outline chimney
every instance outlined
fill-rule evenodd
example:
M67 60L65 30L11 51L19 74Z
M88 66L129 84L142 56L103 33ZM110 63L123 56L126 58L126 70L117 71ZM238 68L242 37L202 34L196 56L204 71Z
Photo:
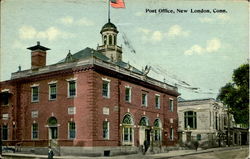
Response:
M34 46L27 48L27 49L31 50L31 69L33 69L41 67L46 66L46 51L49 50L50 50L50 49L40 45L40 42L38 41L36 46Z

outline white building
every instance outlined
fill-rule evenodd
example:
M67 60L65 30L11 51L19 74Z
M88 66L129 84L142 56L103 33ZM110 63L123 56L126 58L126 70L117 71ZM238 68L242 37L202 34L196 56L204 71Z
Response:
M226 115L227 115L222 103L220 103L211 98L207 99L187 100L183 100L178 102L178 107L179 129L179 137L180 141L184 142L193 140L197 140L201 142L210 141L208 142L215 141L218 135L218 133L224 132L224 128Z

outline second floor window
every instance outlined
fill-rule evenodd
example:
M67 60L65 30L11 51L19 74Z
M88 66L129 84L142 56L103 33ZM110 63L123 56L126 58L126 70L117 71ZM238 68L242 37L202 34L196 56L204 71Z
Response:
M34 102L38 102L39 100L39 87L37 86L31 88L32 95L31 96L32 100L30 101Z
M173 99L170 99L169 102L169 111L172 112L174 111L174 104Z
M159 109L160 109L160 96L159 95L155 95L155 107Z
M9 93L8 92L4 92L0 95L3 95L0 97L2 101L2 103L0 104L4 105L8 105L9 103Z
M68 97L72 97L76 96L76 81L69 81L68 84Z
M147 93L142 93L142 106L147 106Z
M126 87L125 90L125 101L127 102L131 102L131 88L130 87Z
M105 80L103 80L102 94L103 97L109 98L110 96L110 82Z
M55 100L57 96L57 86L55 82L54 84L50 84L49 87L49 92L50 90L49 95L49 99L51 100Z

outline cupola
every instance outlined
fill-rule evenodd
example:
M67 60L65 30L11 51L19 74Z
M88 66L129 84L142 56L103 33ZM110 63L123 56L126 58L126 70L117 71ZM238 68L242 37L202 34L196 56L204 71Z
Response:
M121 47L117 45L117 34L119 33L116 26L112 23L111 24L110 19L102 28L100 32L102 36L102 45L97 47L97 49L98 51L103 53L106 56L111 59L111 61L117 62L122 60L122 49Z

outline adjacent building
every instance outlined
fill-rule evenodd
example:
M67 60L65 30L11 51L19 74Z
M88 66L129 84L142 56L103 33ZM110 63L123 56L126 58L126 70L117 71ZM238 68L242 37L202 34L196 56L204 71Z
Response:
M248 144L247 128L239 127L234 121L232 115L228 113L227 108L221 103L217 101L212 98L208 98L206 99L184 100L179 100L178 103L179 130L178 128L179 134L179 141L183 143L191 141L196 140L200 142L201 146L208 147L220 146L231 145L243 145Z
M98 49L86 48L74 54L68 53L66 57L56 64L50 65L46 65L46 55L50 49L41 45L39 42L34 46L28 48L31 52L31 69L25 70L20 70L12 74L11 79L0 83L1 117L2 138L4 145L18 146L23 150L31 150L37 153L46 153L49 145L58 153L65 155L69 154L82 155L115 155L121 153L137 152L146 142L150 146L149 151L160 150L167 146L174 146L178 141L177 128L178 130L177 103L177 97L179 94L176 87L154 79L147 76L149 69L148 67L143 70L139 70L122 60L122 47L117 45L117 39L118 31L116 26L109 21L102 27L101 32L102 44L96 48Z

